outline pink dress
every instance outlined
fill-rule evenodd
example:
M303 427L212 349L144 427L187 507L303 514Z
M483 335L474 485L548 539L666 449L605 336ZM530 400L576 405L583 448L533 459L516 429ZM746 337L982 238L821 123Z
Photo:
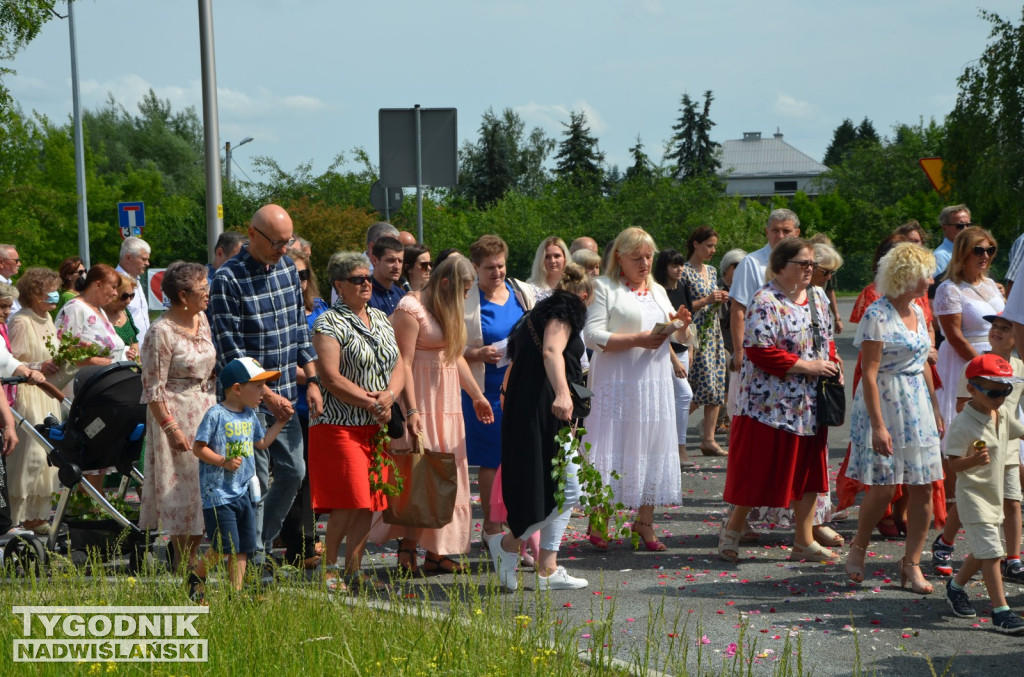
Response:
M375 515L371 539L379 544L395 538L413 538L426 550L442 555L468 553L470 548L472 518L465 430L462 411L461 388L456 363L446 364L443 360L444 335L438 322L421 304L415 294L408 294L400 300L395 312L405 312L416 318L419 328L412 368L416 401L423 422L425 443L430 450L455 454L458 467L458 489L452 522L440 529L412 529L384 524L380 512ZM394 442L395 449L412 448L411 440L407 437Z
M199 313L200 326L198 335L194 335L164 316L153 323L146 334L141 351L143 388L142 403L164 401L191 446L199 425L205 414L215 403L215 389L212 374L216 359L216 352L205 313ZM190 452L180 453L172 451L156 417L147 409L146 461L139 526L144 529L161 529L173 535L202 535L204 531L202 503L199 487L198 459Z

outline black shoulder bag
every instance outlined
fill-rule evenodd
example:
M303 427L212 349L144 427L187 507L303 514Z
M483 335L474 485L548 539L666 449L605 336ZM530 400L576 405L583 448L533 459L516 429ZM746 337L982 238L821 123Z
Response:
M832 376L818 376L816 387L816 415L818 426L837 427L843 424L845 417L846 400L845 389L838 375ZM809 287L808 291L812 328L812 336L815 350L824 359L828 359L828 351L820 324L817 309L817 298L813 291L813 287Z
M583 385L571 382L569 382L571 400L573 404L573 410L572 415L574 420L581 420L585 418L590 414L591 408L591 400L593 393L590 389ZM526 315L525 323L538 350L543 356L543 344L535 328L530 315Z

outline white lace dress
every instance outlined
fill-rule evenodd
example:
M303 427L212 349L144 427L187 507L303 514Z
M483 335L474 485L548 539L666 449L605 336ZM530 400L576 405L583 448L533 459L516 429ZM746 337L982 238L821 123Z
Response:
M587 442L592 444L591 457L595 466L612 488L616 499L629 508L651 505L678 504L681 500L681 480L676 438L674 386L669 343L665 342L660 349L653 350L638 348L608 352L596 351L591 359L589 387L594 391L591 414L586 418ZM641 331L649 331L656 323L667 321L666 314L651 295L633 295L641 307ZM621 480L611 480L610 473L613 469L621 475Z
M979 355L991 349L988 339L990 322L983 319L985 315L999 314L1005 308L1005 300L992 279L985 278L975 286L966 282L954 283L950 280L945 281L937 288L932 310L936 316L959 314L961 318L961 333ZM946 340L939 346L936 368L942 383L936 394L942 416L947 428L956 414L957 385L967 363Z

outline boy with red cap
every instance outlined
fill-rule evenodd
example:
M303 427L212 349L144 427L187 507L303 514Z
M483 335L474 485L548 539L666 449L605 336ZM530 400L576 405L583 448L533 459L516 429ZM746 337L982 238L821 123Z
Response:
M1010 440L1024 436L1024 427L1012 412L1003 407L1006 397L1012 392L1013 384L1023 380L1014 376L1012 366L998 355L987 353L969 361L965 372L971 399L950 424L946 434L946 453L949 458L949 468L957 473L956 500L970 550L955 578L947 582L946 598L955 615L970 619L977 615L964 588L980 569L992 606L992 629L1009 634L1024 633L1024 620L1010 609L1006 601L1000 573L1000 560L1006 554L1000 537L1004 499L1021 500L1019 466L1005 462L1011 453Z

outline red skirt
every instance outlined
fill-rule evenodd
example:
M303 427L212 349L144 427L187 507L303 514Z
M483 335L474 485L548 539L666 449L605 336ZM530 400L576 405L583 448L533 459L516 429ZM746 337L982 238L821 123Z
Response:
M827 428L822 427L815 436L801 436L771 427L746 416L737 416L732 419L724 500L732 505L745 506L786 507L807 493L822 493L828 491L827 440Z
M387 506L386 496L380 491L370 492L369 469L374 451L371 441L379 429L378 425L364 426L341 426L324 424L309 427L309 443L308 458L311 498L314 512L322 513L334 510L367 509L373 511L384 510ZM382 480L386 482L388 478L388 468L384 467Z

